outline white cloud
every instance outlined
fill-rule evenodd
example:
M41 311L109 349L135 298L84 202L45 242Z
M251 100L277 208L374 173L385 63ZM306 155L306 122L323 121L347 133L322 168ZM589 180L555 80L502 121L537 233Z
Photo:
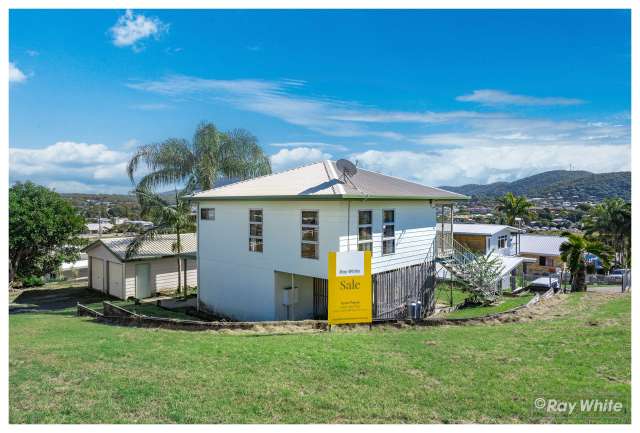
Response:
M479 90L474 90L471 94L459 96L455 100L466 102L476 102L485 105L513 105L536 106L571 105L576 105L586 103L582 99L559 97L538 97L511 93L499 90L489 89L481 89Z
M12 83L18 83L26 81L27 77L13 62L9 62L9 82Z
M267 145L280 148L303 147L311 147L316 148L329 149L343 152L348 150L348 147L343 145L327 143L323 142L311 142L300 141L296 142L289 142L271 143Z
M387 152L374 150L351 154L349 158L356 161L364 168L404 178L431 186L450 185L455 186L470 183L489 183L497 181L510 181L549 170L568 169L570 164L575 169L596 172L605 172L630 170L630 146L612 145L554 145L541 148L503 145L505 146L484 146L450 149L434 152L396 151Z
M39 149L9 148L10 176L12 181L20 181L31 180L57 189L62 192L100 191L105 192L125 192L131 190L130 182L126 174L126 165L129 155L123 152L110 149L103 144L90 144L67 141L61 142Z
M118 18L116 23L109 31L111 35L113 44L118 47L130 47L135 51L140 51L143 47L141 41L150 37L157 37L168 30L168 25L164 23L156 17L147 17L141 14L136 14L131 10L127 10L124 15Z
M270 157L272 166L274 172L277 172L319 161L331 158L331 154L325 153L316 148L302 147L296 147L298 148L289 149L285 148Z
M31 57L36 57L40 55L40 52L36 50L34 50L28 49L30 50L26 50L27 55L29 55Z

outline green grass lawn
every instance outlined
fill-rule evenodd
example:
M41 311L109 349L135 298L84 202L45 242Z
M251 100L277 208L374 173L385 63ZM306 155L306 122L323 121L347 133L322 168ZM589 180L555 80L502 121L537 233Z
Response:
M618 395L630 400L630 295L617 296L583 293L571 295L553 308L544 320L496 325L451 326L397 329L386 326L316 333L279 335L174 331L105 325L73 316L73 308L51 313L10 314L9 410L11 423L455 423L506 423L585 422L575 417L548 418L532 410L534 398L575 396L600 397ZM629 412L621 418L589 418L589 422L630 422Z
M447 318L467 318L480 317L507 311L525 304L533 298L534 294L527 294L517 297L502 297L500 303L496 305L471 307L462 308L449 313L443 314L442 317Z
M463 302L470 294L461 290L460 286L454 283L453 290L448 282L439 282L436 286L436 303L442 305L451 306L451 296L453 296L453 306Z

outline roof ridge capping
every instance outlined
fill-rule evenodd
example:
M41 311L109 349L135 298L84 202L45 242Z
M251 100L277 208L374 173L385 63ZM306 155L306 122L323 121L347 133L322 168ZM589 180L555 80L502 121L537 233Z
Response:
M217 191L228 187L235 186L252 181L270 177L294 171L307 167L314 165L323 163L325 161L315 161L299 166L295 167L285 170L277 172L273 172L268 174L246 179L240 180L236 182L232 182L225 185L204 190L192 194L191 197L195 197L208 191L216 190Z

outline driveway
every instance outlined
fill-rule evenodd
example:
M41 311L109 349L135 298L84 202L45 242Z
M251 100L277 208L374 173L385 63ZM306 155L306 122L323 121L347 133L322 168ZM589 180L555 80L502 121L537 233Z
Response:
M49 288L42 287L24 290L9 304L9 313L19 313L39 311L59 311L75 307L78 302L85 304L89 304L111 299L109 296L83 287Z
M616 285L596 286L591 286L587 285L587 291L590 292L604 293L613 294L618 294L622 293L620 285Z

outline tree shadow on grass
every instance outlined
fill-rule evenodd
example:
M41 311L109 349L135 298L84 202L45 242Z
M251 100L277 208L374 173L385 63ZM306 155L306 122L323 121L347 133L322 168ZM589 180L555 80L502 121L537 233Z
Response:
M85 305L115 299L109 295L82 287L70 287L58 289L38 288L24 291L13 300L10 310L11 314L19 313L40 312L56 312L75 313L75 308L78 302Z

